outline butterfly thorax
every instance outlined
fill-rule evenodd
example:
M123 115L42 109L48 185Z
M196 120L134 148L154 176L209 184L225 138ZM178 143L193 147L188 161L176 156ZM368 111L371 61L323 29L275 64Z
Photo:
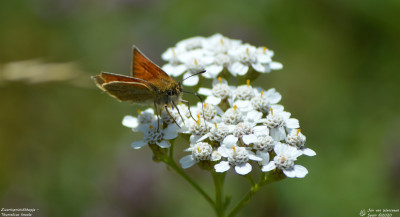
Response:
M169 86L168 86L164 89L159 89L156 97L155 103L159 108L157 109L162 109L165 105L169 106L173 106L177 104L178 104L181 99L182 95L182 87L180 83L181 82L171 82Z

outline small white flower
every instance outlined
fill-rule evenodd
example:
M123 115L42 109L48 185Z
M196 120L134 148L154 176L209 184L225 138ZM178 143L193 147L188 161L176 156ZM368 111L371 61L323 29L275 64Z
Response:
M268 114L264 123L270 130L270 135L275 139L273 140L279 141L284 140L286 137L286 133L285 128L290 129L288 130L295 128L299 128L299 123L298 119L290 118L291 113L284 111L271 109L270 113Z
M316 154L314 150L305 147L305 144L306 138L300 131L300 129L295 130L295 129L288 134L285 140L287 144L291 145L292 146L297 147L298 150L301 150L304 155L311 156L315 156Z
M220 117L219 116L223 115L224 112L218 107L218 106L207 103L198 103L196 108L195 109L195 114L196 116L199 115L207 121L212 123L219 122Z
M202 118L200 114L197 115L197 120L190 119L186 120L189 122L178 131L182 132L180 133L191 134L190 139L191 143L196 143L202 137L208 133L209 129L208 123Z
M181 41L176 44L176 47L182 49L186 50L187 51L196 50L194 49L199 49L203 48L204 39L205 40L207 39L201 36L196 36L194 37L188 38Z
M187 51L183 48L174 47L172 48L168 48L162 55L162 59L169 62L170 63L165 64L162 68L168 75L175 77L179 76L185 72L186 71L186 67L180 60L179 56L184 55Z
M203 74L204 77L209 78L216 78L223 69L229 67L232 62L232 60L230 56L226 54L222 54L222 53L215 56L214 55L214 60L212 64L209 65L205 67L206 72L204 73Z
M236 62L233 63L228 69L231 73L231 74L235 76L239 75L243 75L247 73L249 69L250 66L257 63L257 59L255 55L256 48L255 47L250 45L251 44L243 44L236 48L229 51L229 55L231 55Z
M198 49L187 52L183 55L179 56L179 60L184 64L186 68L185 72L187 72L183 75L184 79L194 74L205 70L205 67L213 62L214 58L209 56L205 55L204 51L199 49ZM188 86L196 86L199 80L199 76L193 76L192 78L186 79L182 82L183 85Z
M178 57L181 55L183 55L188 51L182 47L170 47L172 48L168 48L161 56L163 60L167 61L172 64L177 64L175 65L181 64L181 63Z
M207 143L203 142L199 142L193 145L191 144L190 148L187 149L187 151L191 151L193 153L190 155L188 155L182 158L181 158L180 162L182 166L184 169L188 168L201 161L216 161L221 159L221 155L216 151L213 151L213 149L211 145Z
M244 122L240 122L233 127L233 132L232 130L233 135L229 135L227 138L234 137L235 139L235 144L238 139L241 139L244 144L248 145L252 144L258 141L257 139L257 135L262 133L263 132L268 132L268 128L265 126L255 126L260 122L262 114L262 113L256 111L252 111L247 114L247 115ZM253 119L248 117L254 117L258 116L260 119Z
M238 124L239 123L243 120L243 116L241 112L237 107L235 104L234 107L227 110L222 117L222 119L225 124L234 125Z
M166 140L170 140L173 139L177 137L178 129L180 128L175 125L169 125L167 128L163 129L157 129L157 127L153 127L153 124L157 124L156 122L152 122L154 123L148 126L147 131L144 132L144 136L143 140L133 142L131 145L132 148L137 149L141 148L142 147L147 144L156 144L162 148L166 148L170 147L170 143Z
M133 131L135 132L142 131L140 130L145 124L146 126L144 127L146 127L154 121L156 120L156 116L154 114L154 110L151 108L149 108L144 111L142 111L138 110L138 118L128 115L123 118L122 124L127 127L132 128Z
M200 88L198 92L198 93L202 95L206 95L207 97L205 101L207 103L209 103L213 105L217 105L223 100L225 100L232 96L231 89L228 85L228 84L226 80L219 77L218 79L214 79L213 82L213 87L212 89L204 88Z
M245 175L251 172L252 168L251 164L247 161L251 160L258 161L262 161L262 158L261 158L257 156L252 152L244 147L233 146L231 147L222 146L218 148L218 152L222 155L220 156L227 158L227 161L222 161L214 166L216 172L225 172L230 169L231 166L234 166L236 172L241 175Z
M250 80L247 80L247 84L245 85L238 86L236 90L235 91L235 95L234 99L243 100L249 100L254 97L255 93L254 89L252 87L250 84Z
M250 66L255 70L261 73L265 73L270 72L271 69L277 70L282 68L282 64L276 62L272 62L271 58L273 53L269 51L266 47L257 48L249 44L244 44L235 49L230 50L229 54L236 60L228 69L234 76L238 75L242 75L246 74Z
M262 89L261 89L256 92L260 91L251 99L251 104L254 109L261 112L265 113L269 112L272 106L273 105L278 104L282 97L278 92L276 92L274 88L268 89L270 90L265 91Z
M262 172L267 172L272 170L276 168L282 170L285 175L290 178L303 178L308 172L308 170L304 167L300 165L295 165L294 163L297 159L298 156L302 155L302 152L296 148L283 143L279 143L275 146L274 151L276 155L273 160L274 161L271 161L266 165L262 167Z
M277 142L274 140L273 139L271 136L265 134L263 135L257 135L257 141L253 144L253 148L258 151L263 152L271 152L275 146Z
M270 158L269 153L270 152L273 150L277 142L273 140L273 138L272 137L267 134L269 134L268 129L265 131L256 133L257 139L257 141L253 143L253 149L256 150L256 155L261 157L263 160L259 163L262 165L266 165L269 161Z
M226 37L221 34L218 33L211 36L205 40L203 41L203 45L204 49L210 52L217 54L225 54L230 50L235 48L241 44L241 41L239 40L230 39Z
M177 77L183 74L186 70L187 69L185 65L183 64L169 63L162 66L163 71L164 71L169 75L175 77Z
M214 125L207 134L200 138L199 141L202 141L208 138L211 141L213 141L221 143L232 131L234 126L232 125L230 125L228 126L223 123L214 123Z

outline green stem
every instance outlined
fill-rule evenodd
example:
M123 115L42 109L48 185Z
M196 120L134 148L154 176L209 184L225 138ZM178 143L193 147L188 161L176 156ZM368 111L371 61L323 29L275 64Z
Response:
M216 205L215 203L207 193L192 179L178 166L172 158L168 158L168 159L164 161L167 165L168 165L173 169L191 185L203 196L212 207L216 210Z
M216 198L216 207L217 216L220 217L224 217L225 215L225 209L223 201L223 185L225 174L226 173L221 174L221 173L212 172L212 176L214 181Z
M243 197L229 214L228 217L233 217L249 202L254 194L263 186L274 182L279 181L285 178L286 176L281 173L283 172L279 172L275 170L276 171L272 171L265 177L264 175L263 179L261 179L259 183L252 185L251 188L247 194Z

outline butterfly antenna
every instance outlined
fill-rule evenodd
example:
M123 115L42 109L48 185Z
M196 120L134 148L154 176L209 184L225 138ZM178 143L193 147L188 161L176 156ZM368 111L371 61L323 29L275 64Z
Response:
M206 72L206 70L205 70L198 72L187 77L182 80L183 81L184 81L189 78L195 76Z

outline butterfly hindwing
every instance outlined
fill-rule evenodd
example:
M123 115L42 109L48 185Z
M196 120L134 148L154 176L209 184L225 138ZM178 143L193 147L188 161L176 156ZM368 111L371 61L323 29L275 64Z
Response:
M147 103L153 101L155 96L156 96L156 92L150 83L140 79L121 75L118 75L110 73L102 72L101 74L93 77L96 83L96 85L115 98L121 101L129 101L137 103Z

